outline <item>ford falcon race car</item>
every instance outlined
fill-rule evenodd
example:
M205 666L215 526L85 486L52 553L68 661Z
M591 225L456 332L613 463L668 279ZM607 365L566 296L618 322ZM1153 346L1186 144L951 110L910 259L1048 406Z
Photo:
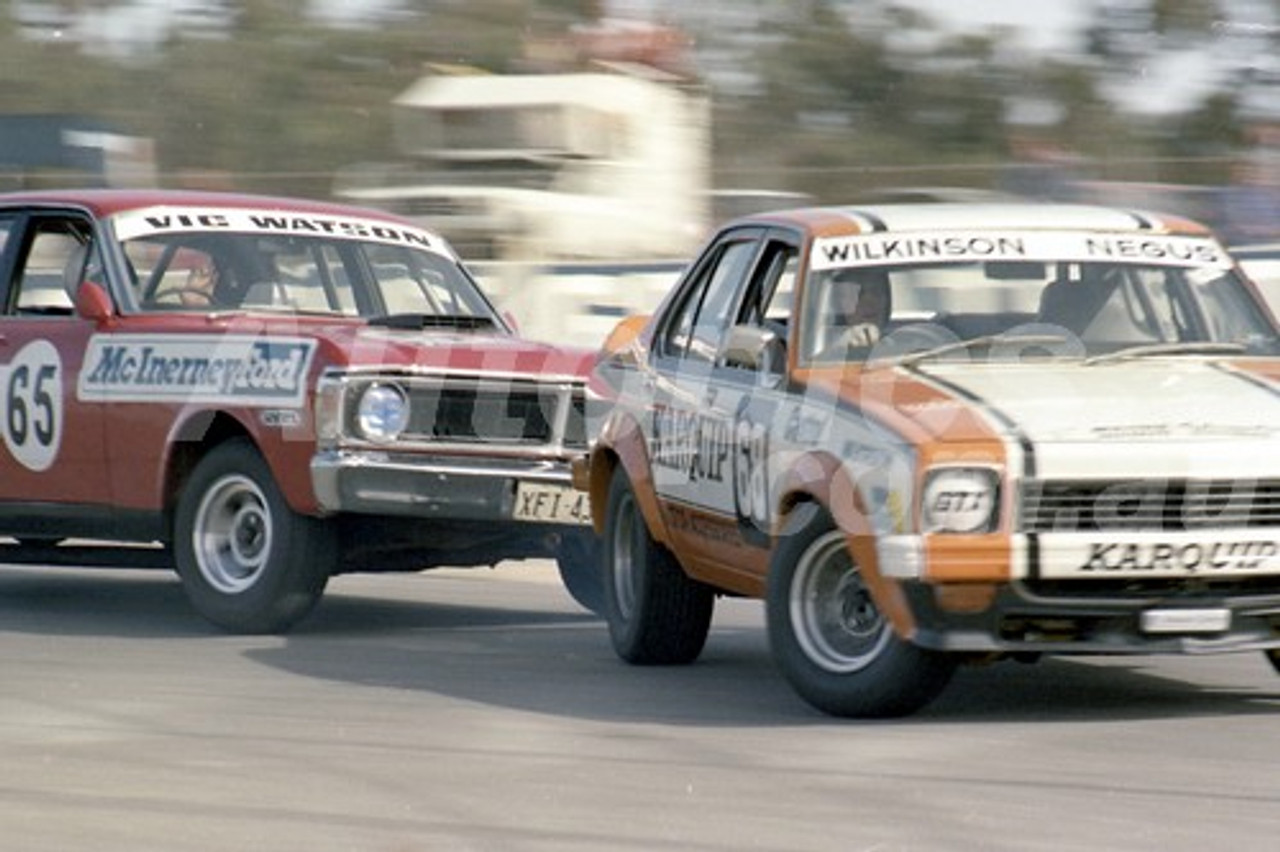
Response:
M1280 642L1280 375L1276 327L1256 292L1213 236L1192 222L1161 215L1083 206L932 204L785 211L733 221L715 235L653 316L625 319L607 340L596 372L615 399L577 481L590 492L595 526L603 537L605 612L614 649L630 663L687 663L701 654L717 594L763 598L772 652L785 678L810 704L833 715L877 717L913 713L938 695L960 662L1066 654L1263 652L1277 665Z
M19 543L0 550L0 561L55 562L97 561L97 544L149 542L121 553L126 565L156 551L176 572L199 613L230 631L283 631L310 611L335 573L490 564L507 558L557 557L570 592L589 605L599 586L585 497L570 485L570 460L585 451L585 384L592 353L545 346L517 338L439 236L393 216L331 204L225 194L94 190L0 195L0 387L3 415L0 419L0 532Z

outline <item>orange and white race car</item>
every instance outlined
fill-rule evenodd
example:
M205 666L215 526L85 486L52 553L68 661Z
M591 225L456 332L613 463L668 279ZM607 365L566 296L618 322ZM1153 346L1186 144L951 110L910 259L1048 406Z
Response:
M936 697L961 661L1059 654L1266 652L1274 665L1280 648L1280 363L1277 330L1255 291L1212 235L1194 223L1161 215L1095 207L1021 204L925 204L784 211L734 221L718 231L653 316L628 319L606 341L596 378L614 401L578 482L588 490L604 552L605 610L615 651L633 663L684 663L702 652L716 594L764 597L772 652L786 678L809 703L836 716L889 716L911 713Z
M516 338L439 235L385 213L310 201L211 193L87 190L0 195L0 436L0 533L19 542L0 549L0 561L136 564L143 559L176 566L188 596L203 616L230 630L257 632L284 630L312 609L333 573L486 564L509 558L557 557L570 592L589 605L599 585L584 496L570 485L570 461L587 450L583 410L592 354Z

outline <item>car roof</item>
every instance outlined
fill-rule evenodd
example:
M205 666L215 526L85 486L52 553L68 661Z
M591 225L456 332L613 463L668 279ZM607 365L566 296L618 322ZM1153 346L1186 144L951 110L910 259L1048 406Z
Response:
M1164 213L1089 205L1040 203L914 203L794 208L752 215L735 220L734 224L799 227L818 236L838 236L879 232L950 230L964 231L1049 229L1193 235L1204 236L1210 232L1204 225L1183 217Z
M209 208L232 208L291 211L310 214L343 216L382 220L415 227L421 227L405 219L385 212L362 207L318 200L243 193L165 189L125 189L82 188L78 189L58 189L0 193L0 208L14 206L77 207L97 217L104 217L123 212L162 206L183 206Z

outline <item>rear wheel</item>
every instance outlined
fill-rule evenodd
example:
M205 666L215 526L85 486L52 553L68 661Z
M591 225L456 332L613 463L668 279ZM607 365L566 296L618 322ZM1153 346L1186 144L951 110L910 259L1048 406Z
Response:
M235 439L218 446L200 461L179 496L175 520L174 552L185 592L201 616L227 630L242 633L281 633L309 613L321 597L336 558L336 543L328 526L290 510L259 453L247 440Z
M606 511L604 541L604 612L615 651L626 661L637 664L684 664L695 660L704 646L709 630L714 603L713 590L687 576L669 551L654 540L648 530L625 471L619 465L611 483Z
M830 715L853 717L890 717L908 715L929 703L948 684L957 664L952 657L923 649L901 640L875 604L859 568L849 552L844 535L824 510L801 506L790 519L771 563L766 600L768 628L772 652L785 678L806 701Z

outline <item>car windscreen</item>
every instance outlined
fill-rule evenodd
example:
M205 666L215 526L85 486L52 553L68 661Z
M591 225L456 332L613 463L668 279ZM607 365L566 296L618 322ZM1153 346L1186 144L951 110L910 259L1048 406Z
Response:
M406 315L429 318L437 324L457 320L470 325L500 325L490 304L452 255L403 240L354 239L344 235L285 234L255 231L182 229L126 232L120 243L127 266L130 311L235 311L331 315L372 319Z
M1003 335L1062 338L1069 347L1049 346L1046 351L1054 353L1104 354L1138 346L1176 344L1238 344L1245 352L1271 353L1276 347L1276 328L1236 272L1220 268L1064 261L1058 262L1006 262L927 264L813 271L805 288L803 353L818 362L870 357L872 353L848 346L848 291L874 292L883 287L889 295L879 325L880 355L898 344L920 349ZM957 345L954 357L972 357L972 351Z

